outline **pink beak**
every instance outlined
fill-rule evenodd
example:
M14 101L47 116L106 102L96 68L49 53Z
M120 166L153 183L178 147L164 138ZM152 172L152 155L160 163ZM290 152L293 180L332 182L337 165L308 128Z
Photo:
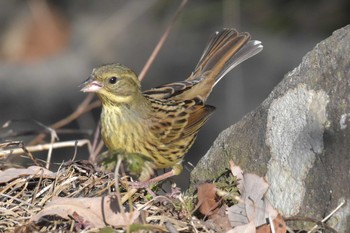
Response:
M80 85L80 88L82 85L82 89L79 91L86 92L97 92L104 86L101 83L95 80L94 81L91 77L89 78Z

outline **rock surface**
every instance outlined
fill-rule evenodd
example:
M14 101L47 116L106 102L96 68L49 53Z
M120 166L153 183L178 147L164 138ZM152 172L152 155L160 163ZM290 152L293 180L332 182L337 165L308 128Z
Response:
M334 209L344 199L346 203L327 223L340 232L350 232L350 61L350 25L341 29L334 32L332 36L321 42L303 58L302 63L292 71L288 73L267 98L256 110L246 115L243 119L220 134L207 154L201 159L191 174L191 181L193 185L205 180L213 179L223 172L231 160L242 167L246 172L253 172L260 175L265 176L270 185L267 196L273 204L285 217L297 215L307 216L320 220Z

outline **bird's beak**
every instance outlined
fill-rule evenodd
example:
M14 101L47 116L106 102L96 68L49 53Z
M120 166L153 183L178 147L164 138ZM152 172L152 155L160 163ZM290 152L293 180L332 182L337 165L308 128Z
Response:
M100 82L95 80L90 76L88 79L78 86L81 87L83 88L79 91L86 92L98 92L103 86Z

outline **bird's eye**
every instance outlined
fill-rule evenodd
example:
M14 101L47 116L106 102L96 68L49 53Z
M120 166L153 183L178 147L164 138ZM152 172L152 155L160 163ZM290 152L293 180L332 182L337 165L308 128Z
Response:
M116 76L115 78L114 76L110 78L109 79L109 83L111 84L115 84L117 81L118 80Z

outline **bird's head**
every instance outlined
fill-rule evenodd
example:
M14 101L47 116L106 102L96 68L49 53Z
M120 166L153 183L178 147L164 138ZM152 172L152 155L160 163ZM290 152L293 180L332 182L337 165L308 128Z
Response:
M110 103L112 104L125 103L130 102L141 93L140 88L140 82L134 72L130 69L120 64L111 64L107 65L104 65L94 69L89 77L86 81L81 84L82 87L81 92L94 92L98 95L104 105Z

